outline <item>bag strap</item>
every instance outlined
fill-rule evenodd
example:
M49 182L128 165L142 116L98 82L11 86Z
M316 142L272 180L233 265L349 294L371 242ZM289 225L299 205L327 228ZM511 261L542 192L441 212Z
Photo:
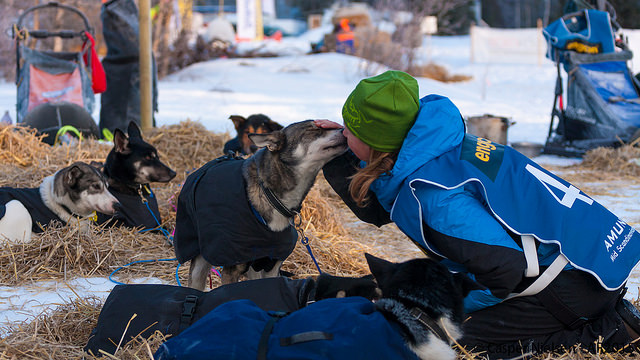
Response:
M527 265L527 267L525 270L525 277L535 277L539 275L539 266L536 246L535 241L532 235L522 235L521 237L523 248L524 253Z
M558 275L564 268L568 261L568 260L563 254L559 254L549 267L528 287L523 291L519 293L513 293L508 296L505 300L525 296L529 296L537 294L549 285Z
M187 295L183 303L183 307L180 319L179 328L179 333L183 331L190 326L193 319L193 316L197 308L197 304L198 296L194 295Z
M276 322L286 315L286 313L278 312L275 313L269 312L270 318L262 332L261 337L258 344L257 355L257 360L266 360L267 358L268 346L269 338L274 327Z

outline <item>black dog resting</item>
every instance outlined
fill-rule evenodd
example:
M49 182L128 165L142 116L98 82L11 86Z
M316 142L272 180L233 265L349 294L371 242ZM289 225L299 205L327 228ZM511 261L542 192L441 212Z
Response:
M265 115L261 114L254 114L245 119L244 117L237 115L231 115L229 118L233 123L237 133L236 137L226 142L223 150L224 154L233 153L236 155L250 155L256 152L258 148L249 138L249 134L253 133L260 134L266 134L277 130L281 130L284 127L273 121Z
M155 354L156 360L183 359L195 360L260 359L398 359L455 360L456 352L449 346L462 335L461 324L464 318L462 300L466 290L461 278L453 276L446 267L431 259L416 259L401 263L392 263L366 254L369 266L382 291L382 299L374 303L362 297L351 297L322 300L287 315L263 311L249 300L237 300L219 306L177 336L164 343Z
M345 151L347 147L346 140L339 129L321 129L310 120L292 124L283 129L267 134L252 134L251 138L257 145L265 147L246 160L225 160L221 158L208 163L188 176L179 196L174 241L176 255L181 264L191 259L189 286L204 291L206 279L212 264L224 266L222 273L223 284L236 282L241 274L246 272L249 279L277 276L282 263L294 249L297 236L291 223L292 219L299 210L302 202L314 183L317 174L324 164Z
M108 192L106 180L100 172L90 165L81 162L77 162L49 176L44 178L39 188L12 188L6 187L0 188L0 240L8 240L14 242L30 242L32 232L39 233L43 231L42 226L48 225L55 220L64 223L77 219L83 232L88 229L89 215L96 211L113 214L118 201Z
M141 227L145 229L152 229L160 227L161 221L157 200L148 184L152 182L168 182L176 176L175 172L159 160L156 148L142 139L141 131L135 122L130 122L128 129L128 138L119 128L114 131L114 146L108 155L103 168L103 172L109 182L109 190L119 201L121 205L115 215L98 214L98 223L102 224L106 222L113 226Z

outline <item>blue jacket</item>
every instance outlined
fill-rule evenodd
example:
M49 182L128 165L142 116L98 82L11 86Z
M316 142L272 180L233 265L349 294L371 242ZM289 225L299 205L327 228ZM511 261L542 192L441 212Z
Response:
M469 313L501 302L511 293L522 291L528 285L523 275L527 266L519 234L492 213L485 195L480 187L467 184L451 188L446 188L423 182L410 182L428 174L427 167L431 171L441 170L431 165L442 155L459 149L465 136L463 120L457 108L446 97L431 95L421 99L421 107L415 123L407 135L393 169L372 183L371 189L382 208L391 214L391 220L420 247L427 253L441 257L450 270L466 273L478 283L478 289L471 291L465 299L465 311ZM549 265L559 254L558 243L549 243L538 244L537 253L540 265ZM409 192L411 196L398 196ZM565 269L573 268L569 264Z
M376 310L376 305L362 297L347 297L319 301L283 317L263 310L249 300L238 300L229 302L217 307L177 336L170 339L161 346L154 355L155 360L244 360L260 358L259 353L264 353L266 359L306 359L310 360L349 359L395 359L418 360L416 354L407 347L398 326L387 321L382 312Z

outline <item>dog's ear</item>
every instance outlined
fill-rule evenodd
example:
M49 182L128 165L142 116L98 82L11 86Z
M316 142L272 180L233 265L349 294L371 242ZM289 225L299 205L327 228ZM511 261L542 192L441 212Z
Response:
M463 273L453 273L452 275L455 283L460 289L462 296L465 297L469 294L470 291L475 290L482 290L483 287Z
M114 134L114 149L117 153L128 154L132 151L131 150L128 145L129 145L129 141L127 137L121 130L116 128Z
M130 121L127 131L129 138L142 138L141 130L137 123L133 121Z
M239 133L240 132L239 129L241 129L246 121L247 120L243 117L238 115L232 115L228 118L231 119L237 132Z
M83 171L82 170L79 166L75 164L71 166L65 171L63 179L65 184L70 187L72 187L76 185L78 179L83 175Z
M259 147L267 147L268 151L275 152L281 150L285 142L285 134L281 131L278 130L273 132L264 134L260 134L252 133L248 135L255 145Z
M96 161L92 161L88 164L91 166L99 170L100 171L102 171L104 164L101 162Z
M283 129L283 126L276 122L268 118L267 119L265 122L265 123L270 131L274 131Z
M365 252L365 257L368 264L370 270L378 284L381 289L388 287L386 285L389 279L393 274L396 270L397 264L374 256Z

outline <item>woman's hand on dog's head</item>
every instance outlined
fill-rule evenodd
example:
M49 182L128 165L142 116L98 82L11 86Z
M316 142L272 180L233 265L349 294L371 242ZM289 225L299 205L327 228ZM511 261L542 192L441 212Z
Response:
M314 124L320 128L325 129L340 129L344 127L342 125L327 119L316 119L315 121L314 119Z

